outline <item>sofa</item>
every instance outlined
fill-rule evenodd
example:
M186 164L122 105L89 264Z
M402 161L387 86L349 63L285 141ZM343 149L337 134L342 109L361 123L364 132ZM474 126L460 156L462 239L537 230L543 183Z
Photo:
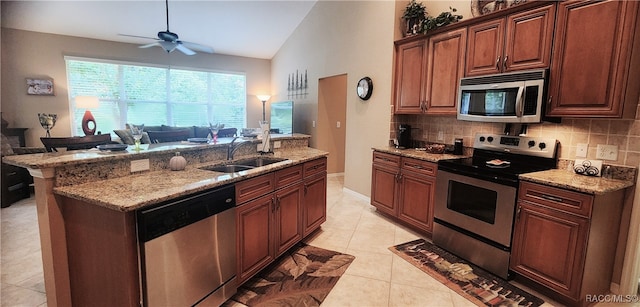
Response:
M146 126L145 124L144 129L145 132L141 140L141 144L148 144L153 142L149 137L149 131L156 132L179 131L186 130L185 136L184 140L191 138L207 138L210 133L209 126L203 126L176 127L164 125L156 126ZM123 144L134 144L134 140L129 129L127 123L127 129L117 130L113 130L120 139ZM226 128L220 130L218 136L221 137L229 137L235 135L238 129L234 128Z

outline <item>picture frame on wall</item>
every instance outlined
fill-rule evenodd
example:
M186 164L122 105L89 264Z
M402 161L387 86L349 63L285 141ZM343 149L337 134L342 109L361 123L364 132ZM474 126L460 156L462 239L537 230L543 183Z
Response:
M32 95L54 95L54 86L53 79L49 78L42 79L28 78L26 79L27 87L27 94Z

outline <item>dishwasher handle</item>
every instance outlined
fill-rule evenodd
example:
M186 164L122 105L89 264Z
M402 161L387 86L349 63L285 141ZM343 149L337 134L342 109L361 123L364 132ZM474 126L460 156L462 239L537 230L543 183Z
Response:
M235 185L231 185L191 195L175 200L165 202L151 208L137 211L136 215L138 231L138 237L141 242L146 242L176 230L235 207L236 203L235 196Z

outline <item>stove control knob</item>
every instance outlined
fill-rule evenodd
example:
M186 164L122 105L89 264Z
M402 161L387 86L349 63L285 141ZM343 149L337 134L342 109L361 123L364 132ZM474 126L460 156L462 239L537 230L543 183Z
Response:
M484 136L480 136L479 139L480 142L484 142L485 141L485 137Z
M530 148L534 146L535 146L535 141L531 140L528 142L528 145Z
M540 143L539 143L538 147L542 150L544 150L546 148L546 144L542 142Z
M494 138L490 136L487 138L488 142L492 142L494 139Z

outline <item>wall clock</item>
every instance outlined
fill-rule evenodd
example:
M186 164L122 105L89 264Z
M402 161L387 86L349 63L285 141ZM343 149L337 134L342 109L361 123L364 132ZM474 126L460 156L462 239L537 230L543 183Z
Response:
M359 97L363 100L367 100L371 97L373 89L373 86L372 79L368 77L364 77L359 80L359 81L357 85L357 93Z

